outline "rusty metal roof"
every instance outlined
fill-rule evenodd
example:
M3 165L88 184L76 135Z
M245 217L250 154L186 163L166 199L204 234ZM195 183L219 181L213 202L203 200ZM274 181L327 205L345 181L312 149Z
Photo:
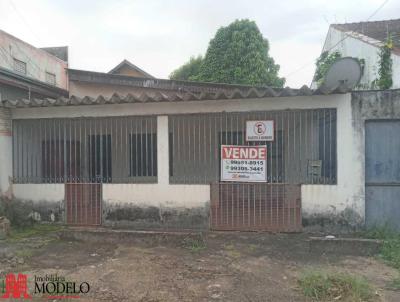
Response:
M313 90L304 85L302 88L298 89L285 88L281 89L265 88L262 89L253 87L246 90L241 89L237 89L230 91L223 90L215 92L203 92L199 93L171 91L171 92L157 92L152 91L135 94L122 95L115 93L110 97L106 97L101 95L95 98L87 96L83 97L72 96L68 98L62 97L55 99L48 98L44 99L33 99L3 100L1 103L3 107L15 108L32 107L67 106L90 105L112 104L131 103L177 102L196 101L219 100L246 99L251 99L277 97L290 97L303 96L320 95L345 93L349 91L340 87L332 91Z

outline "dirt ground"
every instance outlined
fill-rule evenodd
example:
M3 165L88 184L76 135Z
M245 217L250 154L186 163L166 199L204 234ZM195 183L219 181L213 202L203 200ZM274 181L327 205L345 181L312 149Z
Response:
M327 256L310 253L306 234L289 235L285 234L245 233L208 233L205 238L206 246L197 247L189 244L166 244L153 246L143 243L128 244L88 243L76 241L65 241L54 238L50 239L31 238L12 243L0 243L0 247L7 248L17 247L19 256L24 258L15 262L0 262L0 273L13 272L25 272L29 277L55 274L77 282L88 282L91 288L88 294L75 301L135 301L148 302L173 301L307 301L297 286L297 277L306 270L314 268L351 273L364 276L376 289L376 301L400 301L400 292L389 290L387 286L391 279L397 276L397 272L376 259L367 257L349 257ZM28 286L33 287L31 279Z

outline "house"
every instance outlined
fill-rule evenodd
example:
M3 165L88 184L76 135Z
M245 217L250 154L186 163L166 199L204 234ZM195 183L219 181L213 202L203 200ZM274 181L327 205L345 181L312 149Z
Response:
M0 124L8 135L0 137L1 168L0 173L0 194L5 198L21 200L37 220L79 225L143 228L290 231L300 231L302 227L341 230L355 230L365 225L386 224L399 227L398 155L400 123L400 90L350 92L339 84L330 91L304 88L296 89L174 81L141 76L68 69L68 96L50 97L29 97L2 99L0 105ZM264 134L268 123L269 138L254 140L247 133L260 130ZM244 157L229 157L229 148ZM260 151L260 157L244 155ZM253 150L248 152L235 151L239 148Z
M31 98L47 98L45 97L55 98L68 95L68 81L67 77L68 59L68 47L37 48L1 30L0 31L0 99Z
M125 75L134 77L153 78L155 78L127 60L125 58L124 60L111 70L107 73L112 74Z
M393 74L392 76L393 84L391 88L400 88L400 18L394 20L372 21L355 23L333 24L330 25L323 47L322 52L328 51L329 53L338 52L344 57L352 57L364 60L363 75L360 82L359 89L373 89L372 82L378 77L379 61L379 56L380 48L386 43L389 36L392 38L393 44L392 53L391 57L393 62L392 67ZM314 88L318 85L313 82L312 87Z

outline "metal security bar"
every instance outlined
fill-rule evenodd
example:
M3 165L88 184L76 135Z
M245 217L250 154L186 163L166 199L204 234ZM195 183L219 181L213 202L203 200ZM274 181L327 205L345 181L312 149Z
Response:
M98 183L69 183L65 185L65 192L66 222L70 225L101 225L102 219L102 184Z
M314 109L312 110L296 110L232 113L219 113L180 115L169 116L170 183L181 184L205 184L218 181L220 176L220 146L224 144L233 145L250 145L267 144L267 182L272 183L298 183L321 184L335 184L337 179L336 138L336 109ZM246 142L246 124L247 120L273 120L275 125L275 140L271 142Z
M300 185L286 184L246 183L212 183L211 188L210 221L210 228L214 230L234 230L286 232L298 232L302 230L301 209L301 192Z
M64 119L43 119L13 120L13 174L15 183L126 183L157 182L157 124L156 117L152 116L136 117L124 116L122 117L82 118Z

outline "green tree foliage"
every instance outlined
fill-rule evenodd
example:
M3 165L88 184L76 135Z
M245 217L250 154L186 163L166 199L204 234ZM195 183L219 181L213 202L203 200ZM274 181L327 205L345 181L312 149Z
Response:
M191 57L190 60L180 67L172 72L169 77L173 80L186 80L190 81L195 79L193 77L197 76L199 74L201 65L203 61L203 59L201 55L197 56L199 57Z
M379 55L379 61L378 78L376 79L374 84L380 89L387 89L391 88L393 83L392 76L393 71L392 70L392 63L391 52L393 47L393 43L391 38L390 36L384 46L381 47Z
M318 86L320 86L328 70L333 63L340 58L341 58L341 53L337 51L330 53L328 51L324 51L317 60L316 63L316 71L314 77L314 81L317 82Z
M278 73L280 66L274 62L273 58L269 56L269 43L262 35L255 22L245 19L235 21L226 27L221 27L217 32L215 36L210 42L205 56L201 64L200 70L198 74L190 77L191 80L198 81L237 84L260 85L265 85L277 87L282 87L286 79L278 77Z

